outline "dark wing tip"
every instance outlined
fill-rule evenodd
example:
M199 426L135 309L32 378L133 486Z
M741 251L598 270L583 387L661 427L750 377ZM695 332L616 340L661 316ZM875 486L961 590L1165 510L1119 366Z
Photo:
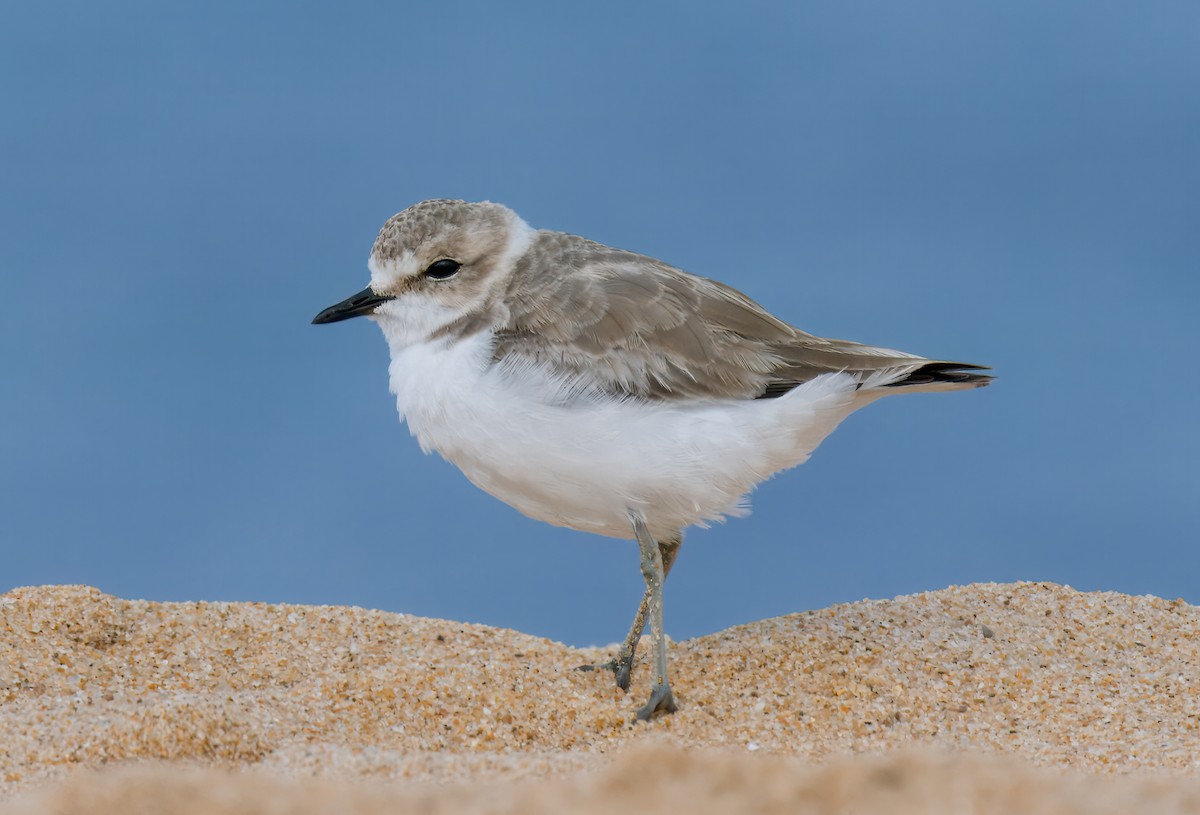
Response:
M912 387L930 385L944 385L947 390L987 386L995 378L989 374L979 372L992 370L987 366L965 363L939 362L930 362L916 369L902 379L889 383L884 387ZM771 399L783 396L801 384L804 380L798 378L777 380L767 384L763 392L754 398L761 399Z
M922 385L941 384L966 387L980 387L988 385L994 378L992 375L978 372L992 370L987 366L966 363L944 362L930 362L917 369L902 379L888 384L887 387L906 387Z

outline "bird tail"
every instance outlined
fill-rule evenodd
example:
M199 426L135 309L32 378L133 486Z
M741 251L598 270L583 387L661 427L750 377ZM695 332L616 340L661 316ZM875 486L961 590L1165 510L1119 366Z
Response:
M982 387L988 385L994 377L981 371L991 370L986 366L963 363L940 361L931 361L921 365L900 378L887 383L884 387L910 389L917 391L930 391L953 390Z

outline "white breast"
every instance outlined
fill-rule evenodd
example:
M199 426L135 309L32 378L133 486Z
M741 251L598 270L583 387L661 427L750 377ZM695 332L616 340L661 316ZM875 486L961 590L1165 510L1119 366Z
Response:
M391 344L390 384L400 413L425 451L435 450L458 467L476 485L530 517L556 525L622 538L632 538L627 515L632 508L644 513L652 533L660 540L683 528L747 512L744 496L760 481L806 460L813 449L855 408L855 381L847 374L826 374L777 399L750 401L722 400L691 404L646 403L575 394L541 370L512 368L491 364L491 337L485 333L452 342Z

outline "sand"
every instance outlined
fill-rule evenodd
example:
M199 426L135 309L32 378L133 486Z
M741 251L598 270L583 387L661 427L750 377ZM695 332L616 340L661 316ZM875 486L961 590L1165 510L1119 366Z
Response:
M680 712L642 725L631 720L648 693L646 671L636 670L630 695L616 689L609 675L571 670L608 655L502 629L353 608L227 603L160 603L122 600L79 586L23 588L0 598L0 813L116 812L464 812L727 812L1200 812L1200 610L1183 602L1024 583L971 585L882 601L865 601L759 622L673 645L671 670Z

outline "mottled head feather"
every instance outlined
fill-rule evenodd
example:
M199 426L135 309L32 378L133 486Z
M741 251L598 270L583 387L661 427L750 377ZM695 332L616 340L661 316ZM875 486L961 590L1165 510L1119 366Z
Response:
M469 231L479 238L506 234L516 215L508 208L492 202L470 202L446 199L434 199L418 203L389 218L380 230L372 249L372 257L379 261L395 260L435 242L444 243L446 247L436 247L452 255L460 251L462 233Z

